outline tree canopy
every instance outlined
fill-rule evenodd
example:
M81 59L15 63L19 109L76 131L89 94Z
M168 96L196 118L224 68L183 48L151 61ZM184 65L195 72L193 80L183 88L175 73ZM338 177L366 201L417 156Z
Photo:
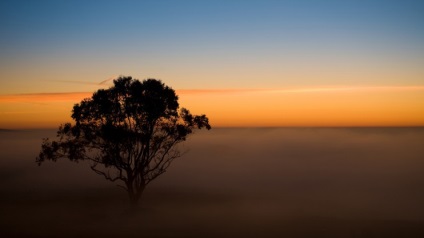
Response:
M43 139L40 155L35 160L40 165L47 160L55 161L61 158L66 158L72 161L89 160L93 171L111 181L121 181L120 186L127 191L132 204L136 204L142 194L146 185L163 173L164 173L173 160L181 156L178 144L184 141L196 129L211 129L208 119L205 115L193 115L185 108L179 108L178 97L173 89L155 79L148 79L141 82L131 77L121 77L113 81L115 85L107 89L100 89L91 96L74 105L72 113L74 124L68 123L61 125L57 133L57 140Z

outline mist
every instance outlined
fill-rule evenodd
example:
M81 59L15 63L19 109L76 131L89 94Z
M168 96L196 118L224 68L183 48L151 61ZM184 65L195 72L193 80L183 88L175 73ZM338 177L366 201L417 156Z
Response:
M86 162L75 163L68 161L47 162L38 167L34 160L40 150L42 138L55 136L55 130L0 131L0 237L7 237L225 237L424 237L424 159L424 128L215 128L210 131L199 131L188 139L181 148L185 155L174 161L167 171L147 187L141 200L141 209L135 212L130 211L125 191L91 171Z

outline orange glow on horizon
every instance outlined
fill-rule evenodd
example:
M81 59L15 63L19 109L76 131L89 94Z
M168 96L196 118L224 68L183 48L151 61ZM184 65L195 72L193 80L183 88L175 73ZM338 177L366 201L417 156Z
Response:
M180 98L180 106L188 108L193 114L207 114L213 127L254 127L263 126L267 127L290 126L410 126L424 126L424 86L405 86L401 87L330 87L286 89L233 89L175 90ZM51 93L0 95L0 128L54 128L62 123L71 121L70 115L73 105L93 94L89 92L78 92L76 93Z
M92 93L86 92L71 92L69 93L48 93L26 94L22 94L4 95L0 95L0 103L23 102L60 102L71 101L76 103L81 101L82 99L86 98L91 97Z

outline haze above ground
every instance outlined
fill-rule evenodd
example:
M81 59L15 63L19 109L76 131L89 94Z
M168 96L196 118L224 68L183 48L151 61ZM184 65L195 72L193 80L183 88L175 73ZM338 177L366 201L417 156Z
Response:
M175 89L180 97L180 105L197 114L205 113L215 127L324 126L424 126L424 18L424 2L408 0L335 1L330 0L320 1L188 1L74 1L70 2L46 1L18 1L0 2L0 53L0 128L53 128L64 122L70 121L72 106L98 89L112 87L112 80L120 75L130 75L137 79L156 78Z

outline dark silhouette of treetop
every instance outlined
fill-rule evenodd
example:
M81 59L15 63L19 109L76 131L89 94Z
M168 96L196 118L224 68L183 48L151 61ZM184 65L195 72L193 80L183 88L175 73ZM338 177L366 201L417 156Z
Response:
M72 115L75 124L67 123L60 126L57 135L57 140L53 141L47 139L43 140L41 151L35 161L40 165L46 160L56 161L61 158L67 158L72 161L89 160L93 171L111 181L121 181L120 185L127 191L132 204L136 205L147 184L166 171L173 160L181 156L177 145L185 140L196 129L211 129L206 115L193 115L185 108L179 109L178 97L173 89L167 86L158 80L148 79L141 82L130 77L120 77L114 81L114 86L108 89L100 89L91 96L74 105Z

